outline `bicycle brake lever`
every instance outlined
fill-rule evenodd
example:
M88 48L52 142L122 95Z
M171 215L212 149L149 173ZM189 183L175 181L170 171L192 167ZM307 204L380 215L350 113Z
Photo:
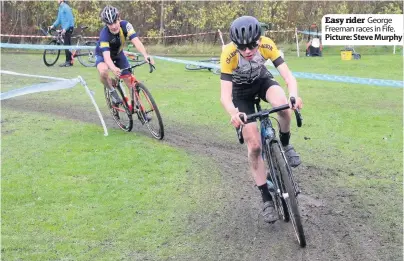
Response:
M242 130L243 126L242 125L238 128L236 128L237 136L240 144L243 144L244 143L244 139L242 134Z
M299 110L300 109L295 108L297 109L294 109L294 111L297 123L297 126L300 127L302 126L302 121L303 119ZM293 107L296 102L295 97L290 97L290 100Z
M149 64L150 68L149 74L150 73L151 73L155 70L155 66L151 64Z
M302 121L303 119L299 110L297 109L295 110L294 110L296 118L298 128L299 127L303 126L302 125Z
M152 73L154 69L155 71L156 69L154 65L150 63L151 61L149 57L146 59L149 61L149 65L150 69L149 73Z

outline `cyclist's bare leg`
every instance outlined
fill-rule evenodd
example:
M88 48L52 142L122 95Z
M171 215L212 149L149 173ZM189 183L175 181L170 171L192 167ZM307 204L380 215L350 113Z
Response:
M111 80L109 76L109 70L108 66L105 62L101 62L97 65L97 69L98 71L100 76L100 80L103 84L103 85L111 90L112 88L112 84Z
M260 185L266 184L266 180L265 167L261 154L262 150L261 145L261 138L257 128L257 124L258 123L255 122L246 124L243 128L243 136L248 148L248 158L250 169L257 185L258 186L262 186Z
M263 204L262 214L265 222L273 222L277 220L278 216L275 210L273 201L268 189L266 175L265 166L261 154L262 150L261 145L261 138L257 128L257 123L253 122L245 125L243 129L243 136L248 148L248 158L251 171L257 185L257 186L261 193Z
M280 106L285 104L288 103L285 92L284 91L281 87L277 85L272 85L267 91L266 96L266 100L274 107ZM292 110L290 109L288 110L283 110L278 112L278 118L280 126L282 132L286 133L290 131L290 127L291 117Z

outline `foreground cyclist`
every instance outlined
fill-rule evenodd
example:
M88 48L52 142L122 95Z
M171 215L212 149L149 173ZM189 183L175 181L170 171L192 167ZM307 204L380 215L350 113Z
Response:
M153 59L147 53L144 46L137 36L137 35L132 25L127 20L120 20L118 9L108 5L101 11L101 19L107 25L101 30L99 39L97 43L95 54L96 54L96 66L99 73L101 81L109 90L114 103L119 104L123 102L116 91L112 86L111 80L108 74L110 69L118 78L121 74L121 70L130 66L130 65L123 51L126 38L127 37L136 48L144 57L147 62L150 58L150 63L154 64ZM130 79L124 77L125 84L130 87ZM130 70L124 70L121 75L131 74Z
M254 98L257 94L263 100L270 103L273 107L287 104L289 100L281 87L264 65L269 58L285 81L289 91L289 97L296 97L295 108L302 108L302 101L298 96L296 80L289 69L273 41L269 38L261 36L261 26L256 18L249 16L242 16L233 21L230 28L230 37L232 42L224 47L221 56L221 103L230 116L232 125L237 128L243 125L243 136L248 148L248 158L251 171L262 196L263 202L263 217L266 222L274 222L279 218L275 210L273 201L268 189L265 166L261 154L261 139L256 122L244 122L240 119L240 115L244 115L245 120L247 114L255 113ZM301 163L298 155L289 143L290 135L291 110L284 110L277 113L280 126L280 139L291 167L296 167Z

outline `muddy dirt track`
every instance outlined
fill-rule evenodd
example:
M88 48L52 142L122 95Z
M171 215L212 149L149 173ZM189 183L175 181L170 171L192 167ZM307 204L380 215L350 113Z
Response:
M279 221L274 224L265 224L259 214L260 206L260 195L249 174L246 156L246 147L237 143L222 142L213 135L206 135L206 131L178 125L165 119L166 136L163 142L169 145L183 149L195 156L201 155L210 157L213 163L220 168L221 182L219 186L224 191L215 191L210 196L212 201L224 200L223 208L215 213L199 213L189 217L189 235L194 236L199 233L204 236L203 241L207 244L191 247L195 250L187 256L174 256L171 260L280 260L285 261L298 260L311 261L316 260L367 261L382 260L391 261L402 260L402 249L401 242L389 241L378 236L367 223L368 213L361 209L360 204L353 202L352 192L334 188L331 184L327 184L327 178L335 174L332 170L326 170L303 164L294 171L303 192L298 196L308 246L303 249L298 246L291 224ZM3 101L2 107L44 113L54 113L68 119L99 124L95 111L85 111L79 108L73 108L63 111L43 101L39 102L24 98ZM109 128L116 128L112 118L103 110L104 118ZM149 135L144 128L137 129L133 130ZM140 260L152 260L152 257L142 256ZM323 186L327 189L317 189Z

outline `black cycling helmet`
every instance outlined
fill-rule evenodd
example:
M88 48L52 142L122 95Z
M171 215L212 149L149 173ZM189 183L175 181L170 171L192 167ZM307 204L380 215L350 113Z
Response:
M257 42L261 35L261 27L259 21L255 17L249 16L242 16L233 21L230 27L230 37L233 42L237 45L246 45Z
M119 18L119 14L118 9L112 6L108 5L102 10L101 15L101 17L102 21L108 24L112 24Z

